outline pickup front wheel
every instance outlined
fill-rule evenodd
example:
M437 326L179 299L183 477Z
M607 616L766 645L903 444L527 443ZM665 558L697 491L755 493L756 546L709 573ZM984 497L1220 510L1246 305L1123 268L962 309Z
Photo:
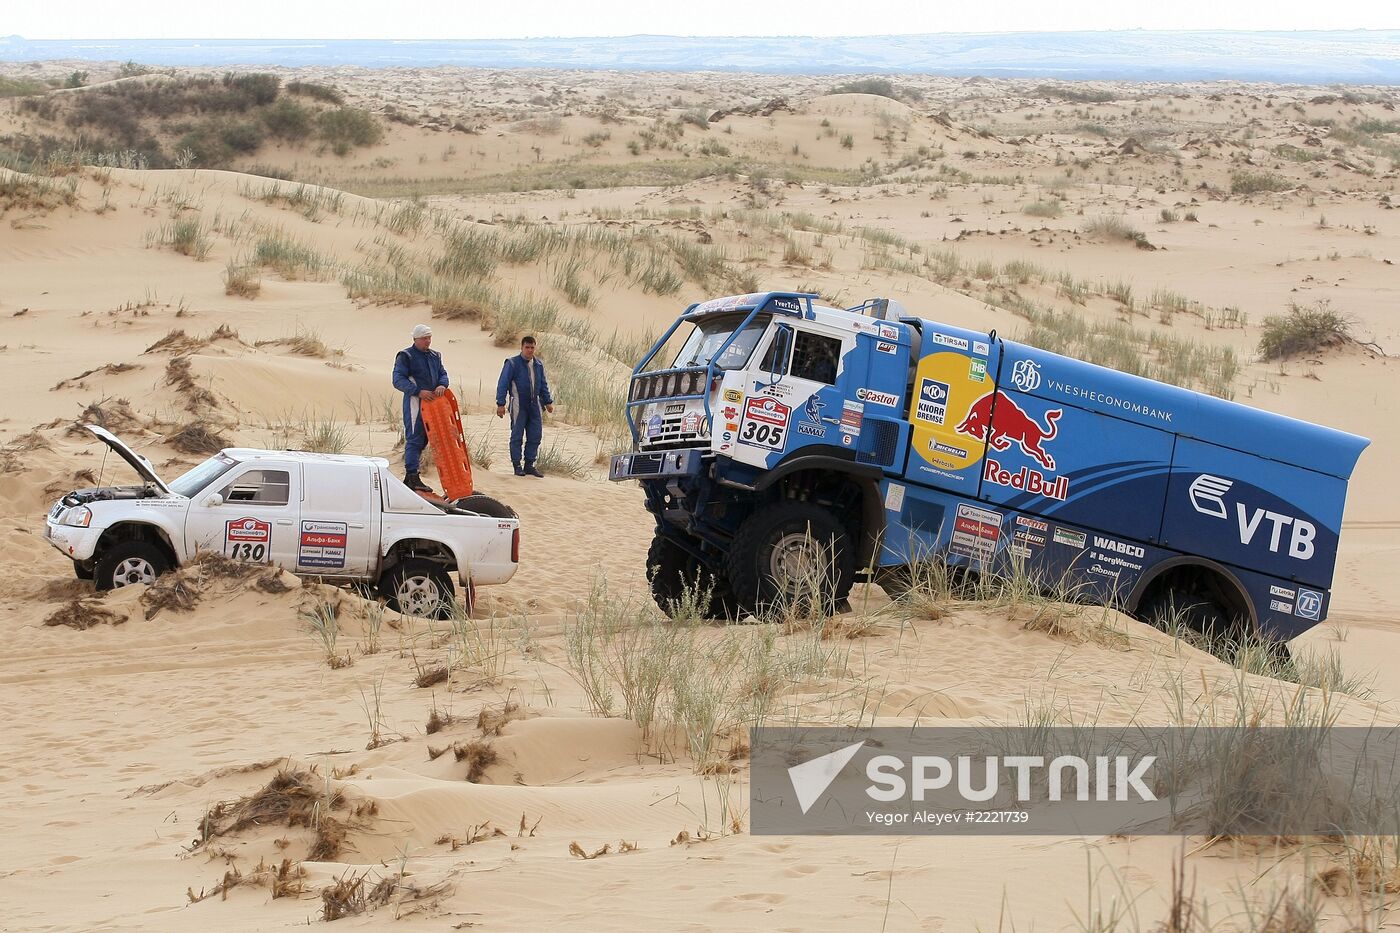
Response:
M450 575L438 563L420 558L408 558L396 565L386 576L381 587L381 594L393 609L402 614L426 618L443 619L451 616L454 589Z
M169 570L171 565L162 551L150 542L138 539L114 542L105 548L95 563L93 574L94 583L97 591L105 591L139 583L153 584L157 577Z

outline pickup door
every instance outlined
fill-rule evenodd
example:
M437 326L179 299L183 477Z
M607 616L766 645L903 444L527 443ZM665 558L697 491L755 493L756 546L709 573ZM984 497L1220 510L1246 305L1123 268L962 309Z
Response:
M200 551L214 551L234 559L257 563L274 563L288 569L295 568L297 552L297 522L300 510L301 468L296 463L266 464L252 460L238 466L221 480L217 488L199 493L190 503L185 526L185 551L191 556Z
M325 460L307 462L304 466L305 485L301 506L295 569L300 573L333 576L365 577L370 575L379 534L377 502L372 496L375 477L373 465L368 463Z

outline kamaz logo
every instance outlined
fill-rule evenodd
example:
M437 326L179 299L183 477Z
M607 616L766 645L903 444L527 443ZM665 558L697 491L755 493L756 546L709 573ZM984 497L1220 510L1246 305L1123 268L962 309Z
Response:
M1018 361L1014 364L1011 379L1012 384L1020 391L1029 392L1038 388L1041 383L1041 377L1039 369L1039 364L1032 360L1026 359Z
M1283 543L1283 531L1291 525L1287 554L1293 559L1310 560L1315 552L1316 526L1307 520L1261 508L1250 509L1242 502L1234 502L1240 544L1249 546L1265 521L1269 522L1271 529L1267 546L1272 553L1279 553ZM1229 513L1224 497L1233 487L1234 481L1207 474L1201 474L1189 485L1188 494L1193 507L1198 513L1229 521Z

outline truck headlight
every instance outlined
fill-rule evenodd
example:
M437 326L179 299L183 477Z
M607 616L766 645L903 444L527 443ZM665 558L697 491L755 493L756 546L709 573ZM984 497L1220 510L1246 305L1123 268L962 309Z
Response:
M92 513L90 509L86 507L77 507L68 510L64 513L60 521L60 525L76 527L89 527L92 517Z

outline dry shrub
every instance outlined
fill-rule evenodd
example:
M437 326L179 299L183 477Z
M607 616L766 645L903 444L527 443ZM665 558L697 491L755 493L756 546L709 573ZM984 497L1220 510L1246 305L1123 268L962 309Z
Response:
M435 706L431 709L429 718L425 727L425 733L429 735L435 734L456 721L455 717L449 712L441 712Z
M261 340L254 343L255 348L274 347L283 347L298 355L321 359L343 355L343 350L334 349L326 345L314 331L300 331L296 335L268 340Z
M170 359L166 368L165 383L173 387L185 397L186 408L191 411L217 406L217 398L210 390L198 384L193 373L190 358L186 356L177 356Z
M196 903L218 894L221 900L227 900L228 891L239 886L267 887L270 891L273 899L290 896L297 896L305 892L306 869L299 863L294 864L289 858L284 858L276 868L261 861L249 875L243 875L236 866L225 872L222 880L212 889L195 894L192 888L187 888L187 896L190 903Z
M51 481L45 485L44 492L46 496L55 496L62 492L71 491L83 487L78 484L84 484L95 487L98 482L97 476L89 469L84 468L71 473L69 479L59 479Z
M286 592L292 588L284 580L280 570L262 565L236 561L215 552L199 552L188 564L158 578L141 596L141 602L146 608L145 619L153 619L163 608L186 613L194 608L215 581L221 580L231 584L230 589L237 588L251 579L258 590L274 594Z
M414 682L417 687L422 688L430 687L447 681L450 677L450 667L445 663L441 663L422 668L418 673Z
M182 329L172 329L164 336L146 348L142 353L168 352L176 354L184 354L197 351L208 346L208 340L189 335Z
M78 418L65 432L71 436L89 436L82 426L92 424L119 434L143 430L147 422L132 409L129 401L123 398L115 399L106 398L89 403L83 410Z
M571 841L569 848L569 852L576 857L587 860L595 859L610 852L611 848L611 844L605 844L600 848L590 853L583 849L577 841Z
M504 831L497 827L492 827L488 822L468 827L463 837L458 837L449 833L445 833L436 839L435 843L441 845L450 845L452 851L456 851L461 847L494 838L507 836Z
M82 380L92 375L113 375L132 371L141 367L134 364L126 363L110 363L101 367L90 369L73 377L62 380L51 388L51 392L67 388L83 388Z
M508 723L517 720L529 718L531 714L521 709L519 703L507 702L499 709L483 708L478 715L477 727L485 736L500 736Z
M193 454L213 454L229 446L231 441L198 422L191 422L181 427L173 434L166 437L167 443L181 452Z
M200 834L193 844L197 849L214 839L237 834L249 828L275 826L300 827L312 830L312 838L306 858L312 861L333 861L341 854L349 830L363 825L378 812L377 803L366 799L352 809L341 791L332 788L313 768L305 771L280 770L267 785L250 795L231 802L220 802L204 814L200 822Z
M371 885L368 872L358 875L348 872L321 891L322 907L322 919L327 922L358 915L393 902L396 906L396 916L400 917L430 907L453 890L451 884L446 880L422 887L414 882L406 881L402 875L383 877Z
M490 743L483 740L476 740L466 743L455 743L452 748L456 762L466 762L468 767L465 781L479 784L487 769L499 762L499 756Z
M66 626L79 630L86 630L99 624L119 625L126 621L126 616L107 608L97 599L74 598L49 615L43 623L47 626Z

